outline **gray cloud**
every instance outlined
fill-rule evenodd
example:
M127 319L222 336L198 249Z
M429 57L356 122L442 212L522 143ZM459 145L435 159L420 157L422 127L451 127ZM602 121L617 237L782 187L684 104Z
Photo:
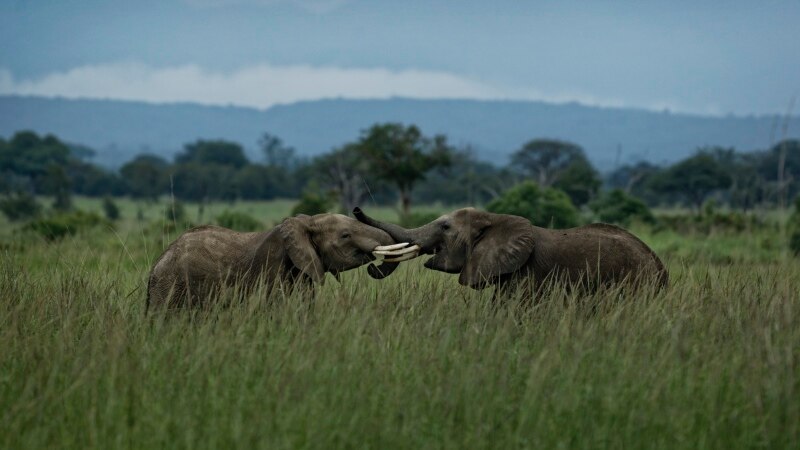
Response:
M229 73L207 71L195 65L155 68L135 63L112 64L84 66L34 79L16 80L8 70L0 71L0 94L55 96L71 98L107 98L156 102L191 102L222 105L229 104L265 108L275 104L334 97L361 98L386 98L394 96L417 98L470 98L483 99L504 97L503 92L490 86L455 75L441 72L410 70L393 72L385 69L350 69L330 67L257 65L243 68Z
M404 70L394 71L383 68L349 68L301 65L276 65L265 63L248 66L226 72L208 70L197 65L184 65L158 68L135 62L114 63L82 66L33 78L19 79L9 70L0 68L0 95L30 95L50 97L109 99L155 102L190 102L214 105L235 105L259 108L267 108L273 105L328 98L374 99L397 97L428 99L532 100L555 102L578 102L588 105L612 107L633 106L619 98L601 97L577 90L544 92L531 87L518 87L497 85L442 71L418 70ZM651 104L636 106L656 110L668 109L679 111L713 114L720 112L710 108L692 110L673 101L659 101Z

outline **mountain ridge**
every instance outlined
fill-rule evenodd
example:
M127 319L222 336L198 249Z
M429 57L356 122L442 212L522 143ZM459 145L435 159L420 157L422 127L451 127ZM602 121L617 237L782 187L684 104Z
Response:
M250 159L259 160L256 142L265 131L296 147L300 156L313 156L358 138L360 132L376 122L416 123L426 135L446 133L451 143L472 148L477 157L501 165L508 163L508 155L532 138L550 138L568 140L581 145L597 168L608 170L621 163L647 160L656 163L669 163L689 155L701 146L718 145L745 151L762 149L779 140L784 118L776 115L715 116L584 105L577 103L555 103L514 100L433 100L398 98L378 100L327 99L275 105L266 110L232 105L223 106L188 103L154 103L105 99L74 99L28 96L0 96L0 136L8 137L18 130L29 129L42 133L53 133L67 141L89 146L97 151L96 163L115 168L138 153L151 152L170 158L186 143L199 139L229 139L243 144ZM789 118L787 138L800 136L800 117Z

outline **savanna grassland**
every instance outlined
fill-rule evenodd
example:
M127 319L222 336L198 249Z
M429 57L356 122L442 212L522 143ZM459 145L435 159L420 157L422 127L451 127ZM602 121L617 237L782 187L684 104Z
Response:
M370 280L364 267L344 274L339 284L331 276L312 299L308 291L266 298L258 292L242 304L208 311L187 311L167 316L144 316L144 283L151 263L177 233L166 224L159 206L145 205L139 221L135 203L120 202L122 218L118 223L51 242L0 221L0 448L542 448L800 448L800 261L789 253L781 226L761 227L738 233L685 234L639 227L633 230L663 258L671 273L671 288L660 292L646 289L633 295L611 290L588 296L554 287L533 308L521 308L517 297L494 309L488 300L492 293L460 287L454 276L422 269L422 258L405 264L385 281ZM270 226L289 213L292 202L234 204ZM396 220L393 210L370 208L377 217ZM206 218L232 206L217 204L206 207ZM98 202L81 199L78 207L100 211ZM190 207L186 218L195 219L197 207Z

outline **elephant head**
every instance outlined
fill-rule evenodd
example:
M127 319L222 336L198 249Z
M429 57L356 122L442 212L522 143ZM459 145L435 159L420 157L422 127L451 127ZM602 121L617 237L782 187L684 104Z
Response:
M315 281L322 281L325 272L330 272L335 275L371 262L378 258L385 258L380 266L370 264L368 271L372 277L381 278L390 274L397 266L398 262L418 256L418 247L408 246L404 243L398 244L384 231L367 225L349 217L339 214L320 214L314 216L300 215L284 220L280 227L280 231L286 243L286 250L293 264Z
M384 230L397 242L407 242L418 245L420 254L430 254L434 256L424 263L426 268L451 273L460 273L459 280L461 284L478 289L506 274L519 270L530 258L534 248L534 229L529 221L517 216L489 213L470 208L461 209L442 216L430 223L415 229L406 229L399 226L373 220L357 207L353 212L356 218L368 225Z

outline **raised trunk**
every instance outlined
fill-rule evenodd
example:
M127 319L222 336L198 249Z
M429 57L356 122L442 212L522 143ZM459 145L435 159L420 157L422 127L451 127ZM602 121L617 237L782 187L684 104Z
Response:
M364 213L361 209L357 207L353 211L354 217L363 223L387 232L396 242L408 242L412 244L418 244L422 246L424 238L426 235L425 231L428 225L413 229L406 229L400 226L394 224L381 222L371 218Z
M353 208L353 215L360 221L365 224L382 230L388 233L396 243L404 242L415 243L420 243L420 239L423 235L423 227L411 230L406 229L397 225L377 221L366 215L359 207ZM389 275L398 267L399 263L383 262L379 267L371 263L368 268L368 273L372 278L381 279Z
M384 230L397 242L405 242L409 237L408 230L395 224L385 223L375 220L368 216L358 207L353 209L354 218L367 225Z
M378 228L388 233L397 243L406 242L412 245L415 244L420 246L420 254L431 254L439 243L440 236L437 232L439 229L439 224L435 221L414 229L407 229L394 224L381 222L371 218L365 214L358 207L353 210L354 216L361 222L373 227Z

